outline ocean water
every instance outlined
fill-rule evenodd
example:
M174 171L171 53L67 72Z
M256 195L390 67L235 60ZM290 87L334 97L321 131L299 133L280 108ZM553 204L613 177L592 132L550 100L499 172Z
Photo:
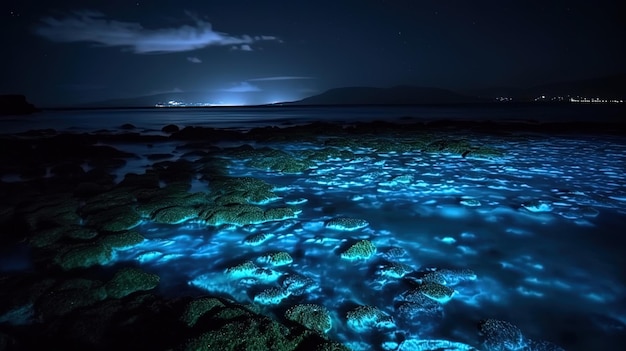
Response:
M413 121L461 120L524 121L573 122L585 121L602 122L624 122L625 107L621 105L543 105L521 104L519 105L486 105L436 106L395 106L297 107L237 107L215 108L174 109L164 108L138 109L66 110L48 110L32 115L0 118L0 134L22 132L30 130L51 128L59 131L80 132L113 129L129 123L141 130L157 131L167 124L175 124L181 127L188 126L198 126L245 129L256 126L307 123L317 121L351 121L398 120L409 117Z
M599 135L480 135L463 132L453 136L466 138L471 144L495 147L506 155L495 159L465 158L456 154L415 152L387 153L364 148L351 149L357 158L320 160L313 168L300 174L284 174L247 167L244 159L232 159L227 173L234 177L255 177L272 184L280 198L267 206L294 204L302 211L294 219L237 227L214 227L192 220L174 225L158 225L147 221L135 228L147 238L142 244L116 254L116 263L133 263L162 277L158 292L166 296L220 294L240 302L261 304L263 312L280 320L287 308L297 303L317 303L331 311L332 327L328 335L355 350L419 350L423 349L494 350L478 333L477 322L489 318L507 321L518 327L523 337L502 350L611 350L626 342L626 249L623 238L626 219L626 137ZM53 112L30 117L19 128L4 120L6 131L16 128L86 131L116 128L127 122L149 133L169 124L241 128L267 124L295 123L319 120L369 120L410 116L420 119L461 116L463 110L417 111L350 109L285 110L275 113L267 110L165 111L158 110ZM127 172L142 173L152 166L146 154L171 153L171 160L188 157L177 151L177 141L154 145L112 144L118 148L142 156L116 172L120 181ZM434 271L454 294L438 301L414 293ZM368 258L349 260L340 256L351 244L366 239L376 246L376 252ZM358 305L375 306L385 318L353 323L345 316ZM224 270L250 260L265 272L263 279L253 273L232 278ZM255 144L293 153L322 147L309 142ZM368 224L350 231L330 228L327 224L335 218L356 218ZM287 251L294 261L276 267L261 259L265 254ZM502 116L512 119L534 119L540 115L496 110L481 115L486 119ZM273 301L258 299L269 288L285 289L285 295ZM299 290L291 290L286 282L289 277L304 278L309 283ZM267 240L258 245L249 245L245 239L263 232ZM211 185L197 178L191 191L207 191ZM478 120L479 111L469 110L464 117ZM550 118L562 121L563 110ZM581 112L579 120L596 117ZM426 341L432 341L432 348L423 348Z

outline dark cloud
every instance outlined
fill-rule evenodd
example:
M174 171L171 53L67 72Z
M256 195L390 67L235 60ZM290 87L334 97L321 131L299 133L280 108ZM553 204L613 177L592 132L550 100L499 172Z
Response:
M260 41L276 41L277 37L262 35L241 35L237 36L213 30L211 23L195 18L193 25L185 25L174 28L146 29L141 24L133 22L124 22L108 19L101 13L90 11L79 11L62 18L45 17L35 29L36 34L55 42L90 42L104 46L129 48L132 52L140 54L182 52L195 50L210 46L236 46L241 50L248 51L252 50L251 44Z

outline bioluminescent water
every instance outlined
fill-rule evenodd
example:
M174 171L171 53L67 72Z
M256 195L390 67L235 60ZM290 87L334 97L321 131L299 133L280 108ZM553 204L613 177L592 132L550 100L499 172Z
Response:
M249 167L246 158L221 155L228 162L228 177L253 177L271 184L278 197L260 207L294 206L296 218L245 225L210 225L194 219L177 224L156 224L148 220L136 228L147 240L129 249L117 252L116 263L132 262L162 277L158 292L167 296L212 294L262 306L263 313L281 320L289 306L312 303L323 306L331 313L332 325L326 334L355 350L412 350L430 349L549 350L609 350L624 335L626 322L625 257L621 239L626 211L626 141L616 137L513 135L504 136L464 135L472 145L487 145L503 152L502 158L475 158L451 153L405 152L384 152L356 146L348 149L355 157L322 159L304 173L288 174ZM519 328L520 335L509 333L508 347L489 345L478 332L477 323L491 319L505 321ZM296 153L321 147L311 142L275 142L254 145ZM128 165L123 172L149 170L149 162L141 159ZM191 191L205 191L213 184L197 177ZM372 308L358 318L348 318L361 308ZM157 151L172 152L177 145L163 145ZM130 151L148 153L148 149L138 147Z

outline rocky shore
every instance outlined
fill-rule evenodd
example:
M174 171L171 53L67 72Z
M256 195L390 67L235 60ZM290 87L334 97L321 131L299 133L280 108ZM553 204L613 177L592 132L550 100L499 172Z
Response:
M350 125L315 123L303 126L255 128L245 132L207 128L164 126L161 135L146 135L136 132L128 125L118 130L76 134L60 133L54 130L40 130L0 137L0 177L0 245L3 254L0 282L0 350L60 349L123 350L137 349L214 350L346 350L345 346L328 338L325 333L331 328L329 315L314 319L325 308L295 305L285 316L268 317L264 312L262 295L277 290L283 298L299 296L291 290L269 289L255 296L250 303L238 303L223 294L206 294L198 288L192 296L168 298L159 293L160 276L133 264L115 262L115 256L147 240L136 228L145 223L172 225L188 222L212 228L239 227L268 222L284 222L297 218L302 201L281 202L275 186L255 177L232 177L228 169L240 164L250 168L283 175L302 174L316 167L316 162L334 159L351 160L362 158L355 150L383 155L411 152L452 154L461 159L491 160L505 156L496 145L477 144L466 140L457 128L448 129L445 123L427 129L420 124L375 123ZM366 239L341 252L341 257L350 260L367 260L377 249ZM116 146L130 144L149 149L163 143L176 143L175 152L135 154ZM333 230L355 231L367 227L366 220L340 218L326 224ZM143 157L152 163L144 172L129 172L120 177L116 176L127 164ZM291 152L270 147L267 143L310 143L312 149L302 152ZM265 262L277 265L290 264L293 260L287 253L265 256ZM192 183L198 180L208 185L208 191L192 192ZM391 277L401 277L410 270L397 263ZM447 291L437 282L429 282L429 291ZM253 276L271 271L254 266ZM244 245L260 245L264 236ZM506 341L490 340L495 349ZM396 178L398 184L412 180ZM239 266L225 270L230 275ZM253 279L244 274L246 284ZM433 299L421 289L420 294ZM454 293L445 296L447 302Z

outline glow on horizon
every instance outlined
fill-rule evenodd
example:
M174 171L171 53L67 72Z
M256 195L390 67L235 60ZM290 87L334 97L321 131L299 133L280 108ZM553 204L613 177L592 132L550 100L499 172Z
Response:
M282 94L274 94L267 98L249 98L240 94L231 94L220 95L217 99L213 99L213 102L185 102L176 100L172 100L155 104L155 107L228 107L251 106L260 105L277 104L298 100L291 98L287 98Z

